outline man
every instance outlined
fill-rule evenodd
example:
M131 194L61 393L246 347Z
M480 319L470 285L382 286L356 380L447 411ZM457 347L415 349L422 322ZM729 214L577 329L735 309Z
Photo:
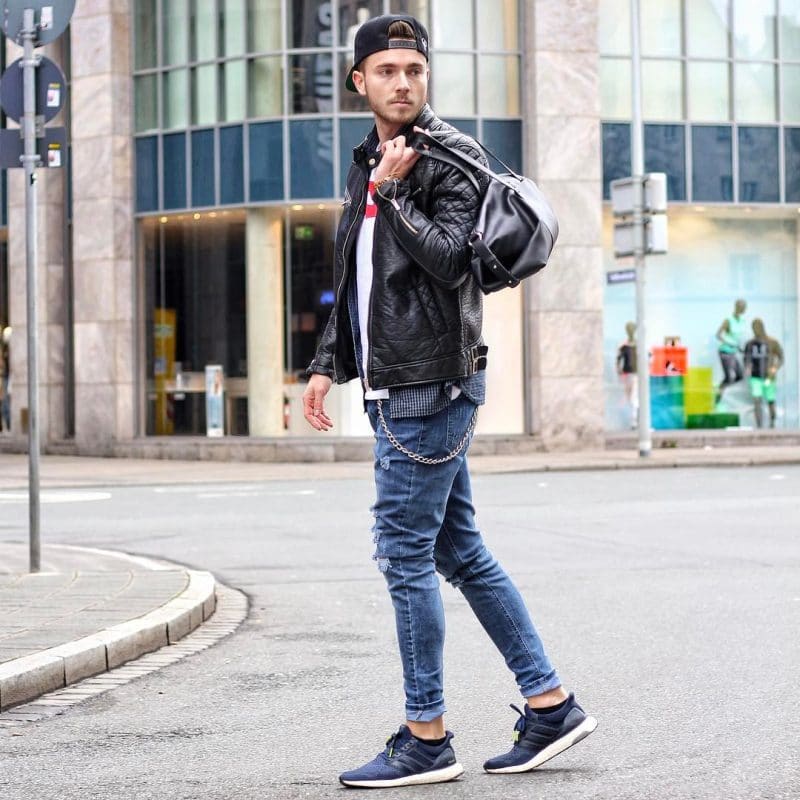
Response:
M723 390L727 387L743 379L743 371L739 356L741 351L745 328L744 314L746 310L746 302L742 298L735 301L734 311L732 315L724 319L717 332L716 337L720 343L719 348L720 359L723 371L723 379L719 386L717 394L717 403L721 399Z
M782 348L778 341L768 336L762 320L757 318L751 323L754 337L747 342L744 349L745 370L748 374L757 427L763 427L763 399L767 401L770 419L770 427L774 429L776 418L776 389L775 385L777 372L783 364L784 357Z
M368 20L356 33L354 63L345 85L366 98L374 115L375 128L354 151L335 248L335 304L312 365L303 398L305 419L318 431L329 431L333 424L323 405L333 380L362 379L366 409L375 434L375 556L391 594L404 677L406 721L374 760L339 777L345 786L375 788L451 781L463 772L451 745L452 733L445 730L442 673L444 618L436 570L461 591L514 673L528 704L516 724L514 748L484 764L488 772L517 772L532 769L588 735L597 725L562 687L516 588L485 547L475 524L466 454L474 427L477 407L484 402L486 350L481 337L482 296L469 270L468 238L480 205L480 195L459 170L433 159L421 158L408 143L415 131L425 130L478 159L485 159L475 142L438 119L427 104L428 32L413 16L389 15Z

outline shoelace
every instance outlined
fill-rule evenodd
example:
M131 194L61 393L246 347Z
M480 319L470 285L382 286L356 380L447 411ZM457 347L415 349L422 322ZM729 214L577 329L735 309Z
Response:
M527 719L526 714L515 705L510 703L510 707L518 713L520 717L516 722L514 728L513 740L515 744L519 742L520 739L524 734L526 727Z
M394 753L394 746L396 741L400 734L400 731L398 730L387 739L386 744L386 748L384 752L387 758L392 758Z

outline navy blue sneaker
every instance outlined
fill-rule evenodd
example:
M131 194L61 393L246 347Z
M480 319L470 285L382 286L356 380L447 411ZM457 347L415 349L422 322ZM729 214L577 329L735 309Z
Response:
M452 733L447 731L444 743L434 747L413 737L407 726L402 725L397 732L388 738L385 750L377 755L375 759L357 769L342 773L339 778L340 782L347 787L374 788L383 788L444 782L456 779L463 773L463 767L457 762L451 745Z
M524 713L514 705L510 706L521 715L514 728L514 745L508 753L487 760L483 768L490 773L517 773L533 770L591 734L597 726L597 722L593 717L587 716L571 692L564 707L549 714L538 714L526 705Z

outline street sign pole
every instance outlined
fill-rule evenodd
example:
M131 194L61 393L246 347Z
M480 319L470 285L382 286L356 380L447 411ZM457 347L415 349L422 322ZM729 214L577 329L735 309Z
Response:
M36 145L36 76L37 60L35 54L36 29L33 9L25 9L21 34L24 49L22 62L24 91L23 120L23 138L24 146L22 158L25 180L26 222L27 319L28 413L29 477L29 566L31 572L39 572L41 567L39 458L40 459L38 368L37 346L38 341L37 282L37 201L36 170L39 160Z
M638 436L640 457L650 457L652 449L649 371L648 349L646 331L646 305L645 301L646 277L644 201L644 144L642 110L641 50L640 41L640 0L631 0L632 56L632 148L634 261L636 276L636 324L638 391Z

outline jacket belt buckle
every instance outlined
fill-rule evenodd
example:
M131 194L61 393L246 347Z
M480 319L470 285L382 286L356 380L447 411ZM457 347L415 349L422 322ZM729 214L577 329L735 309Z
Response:
M484 345L473 347L471 352L472 366L472 375L482 370L485 370L487 366L487 362L488 346Z

